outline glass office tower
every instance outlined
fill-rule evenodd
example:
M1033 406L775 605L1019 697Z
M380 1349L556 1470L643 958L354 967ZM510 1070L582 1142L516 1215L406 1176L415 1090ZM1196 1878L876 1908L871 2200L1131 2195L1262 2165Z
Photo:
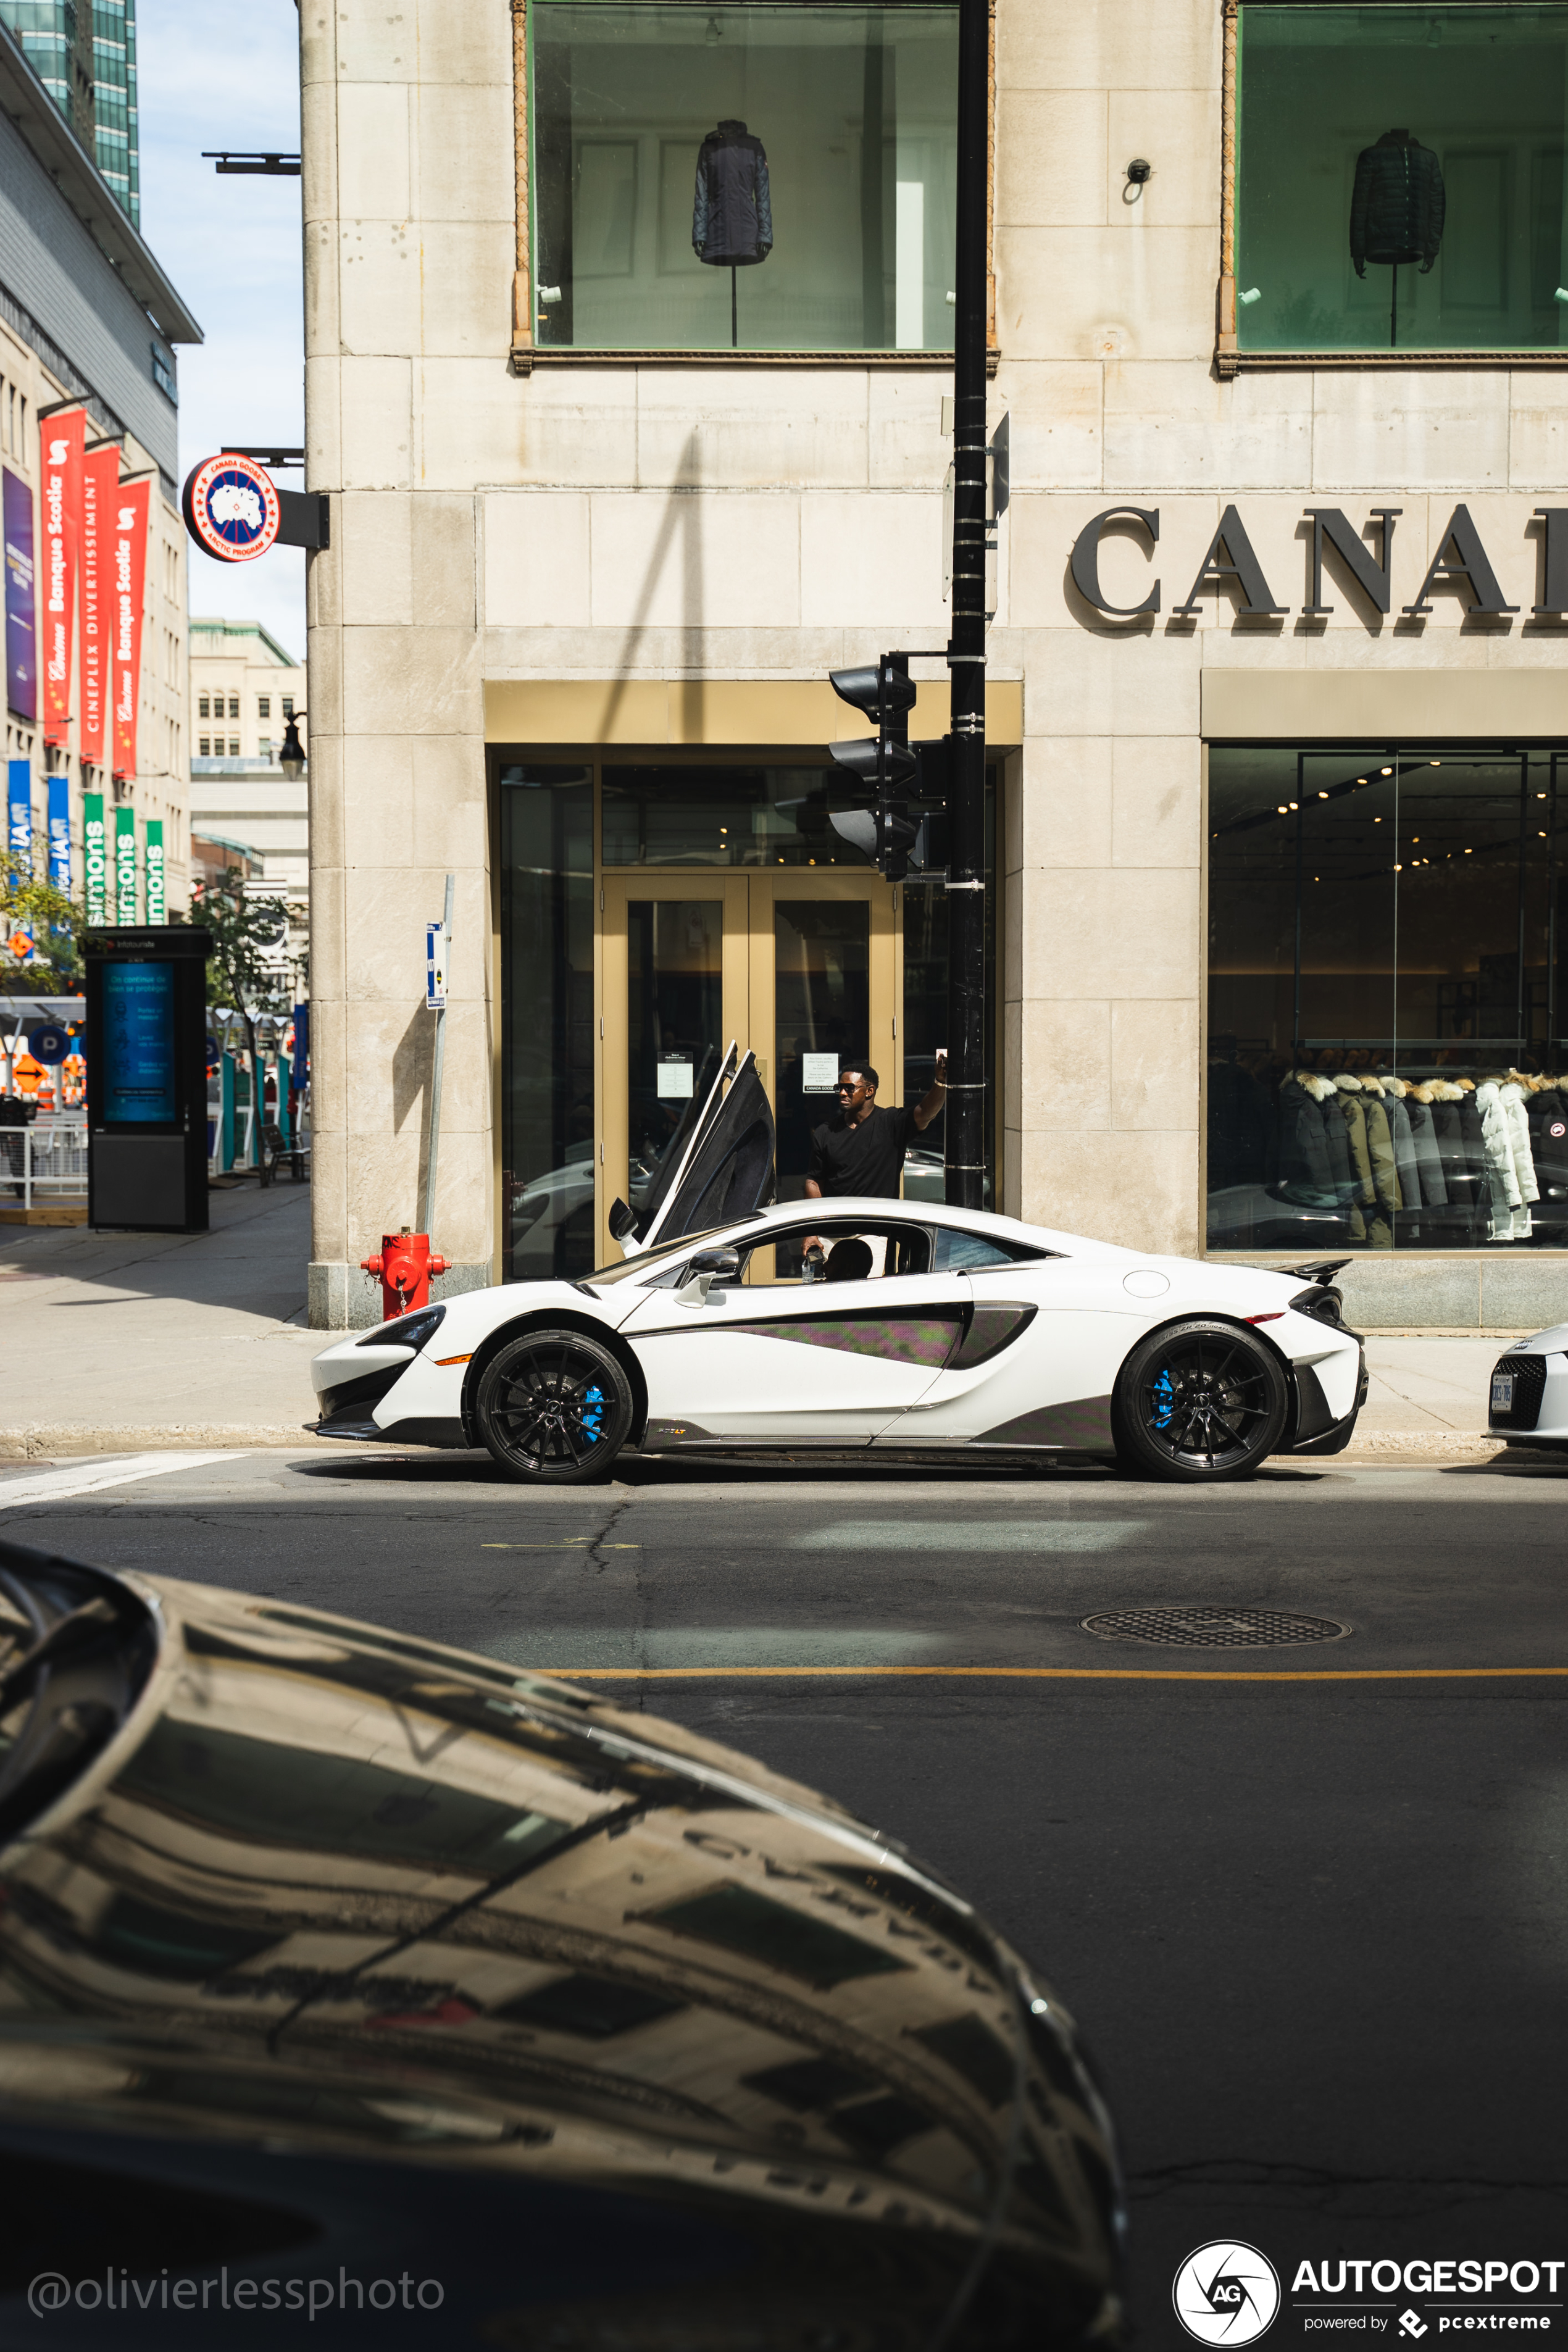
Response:
M118 203L139 227L139 174L134 0L0 0L0 18L12 28L58 107L93 158Z

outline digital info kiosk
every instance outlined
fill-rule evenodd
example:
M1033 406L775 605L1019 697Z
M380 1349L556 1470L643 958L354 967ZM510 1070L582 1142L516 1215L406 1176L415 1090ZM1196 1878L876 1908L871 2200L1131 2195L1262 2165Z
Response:
M187 925L89 929L82 940L86 973L86 1051L89 1123L89 1223L94 1227L196 1233L208 1228L205 1075L205 961L210 943L206 930Z

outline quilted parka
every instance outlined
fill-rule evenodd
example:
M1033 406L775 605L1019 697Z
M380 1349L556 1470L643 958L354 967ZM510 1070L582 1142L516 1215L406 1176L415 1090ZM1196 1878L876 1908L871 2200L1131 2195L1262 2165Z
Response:
M1435 152L1415 140L1407 130L1391 130L1358 155L1351 206L1350 247L1357 276L1364 276L1366 264L1398 265L1419 262L1425 274L1432 268L1437 255L1444 228L1446 194L1440 163Z
M692 243L700 260L710 265L747 266L763 262L772 249L773 236L767 158L762 142L749 131L744 121L727 118L703 139L697 165L692 234Z

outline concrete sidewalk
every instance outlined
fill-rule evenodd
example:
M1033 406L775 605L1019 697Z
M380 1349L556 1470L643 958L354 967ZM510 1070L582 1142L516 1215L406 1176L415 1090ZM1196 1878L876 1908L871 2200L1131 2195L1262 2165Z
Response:
M163 1447L303 1445L313 1442L302 1427L313 1406L308 1361L332 1336L305 1328L305 1272L310 1252L310 1191L282 1181L265 1192L253 1185L209 1195L213 1228L206 1235L99 1234L83 1228L0 1228L0 1300L5 1304L12 1379L0 1410L0 1457L26 1458ZM1372 1386L1357 1431L1356 1453L1439 1458L1496 1450L1486 1431L1489 1370L1508 1341L1504 1336L1371 1338L1366 1343Z
M263 1192L257 1183L208 1194L212 1228L206 1234L100 1234L83 1227L0 1227L0 1311L5 1315L11 1373L0 1408L0 1457L33 1457L168 1446L310 1444L302 1425L312 1409L309 1361L331 1336L304 1328L310 1237L310 1189L283 1180Z

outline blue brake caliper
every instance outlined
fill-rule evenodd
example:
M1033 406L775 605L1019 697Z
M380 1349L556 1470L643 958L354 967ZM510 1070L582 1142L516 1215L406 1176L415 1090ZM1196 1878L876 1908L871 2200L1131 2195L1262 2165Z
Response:
M1174 1403L1173 1385L1168 1368L1162 1370L1152 1386L1152 1395L1154 1402L1154 1426L1162 1428L1167 1427L1173 1419Z
M581 1425L586 1436L593 1442L597 1442L603 1434L603 1418L605 1401L602 1388L594 1383L584 1391L581 1416Z

